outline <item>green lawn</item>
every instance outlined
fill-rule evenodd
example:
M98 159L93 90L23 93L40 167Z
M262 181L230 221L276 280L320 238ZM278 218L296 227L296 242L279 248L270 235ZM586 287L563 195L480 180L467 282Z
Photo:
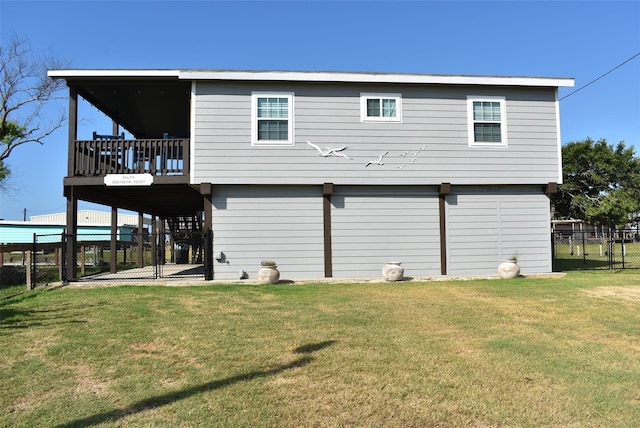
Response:
M111 287L84 289L63 288L29 293L0 301L0 427L150 427L206 426L235 427L361 426L380 427L475 426L636 427L640 418L640 277L639 271L607 272L573 272L562 278L534 279L344 284L217 285L194 287Z

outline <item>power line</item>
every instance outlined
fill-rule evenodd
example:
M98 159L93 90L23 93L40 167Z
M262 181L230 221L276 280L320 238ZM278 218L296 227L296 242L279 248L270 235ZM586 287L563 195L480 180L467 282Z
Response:
M45 210L34 210L29 208L24 208L24 210L27 210L28 209L30 213L40 214L45 213L50 213L53 211L58 211L66 207L66 205L62 205L51 209Z
M589 86L599 80L616 70L635 58L639 56L640 56L640 52L637 53L620 64L616 66L600 76L579 88L559 99L561 101L574 94Z

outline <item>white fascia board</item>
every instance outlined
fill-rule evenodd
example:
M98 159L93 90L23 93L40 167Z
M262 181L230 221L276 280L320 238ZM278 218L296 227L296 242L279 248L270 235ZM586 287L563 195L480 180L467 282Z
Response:
M145 70L141 69L137 70L113 69L76 69L74 70L48 70L47 75L53 78L106 78L110 77L121 78L162 78L173 77L178 78L181 70Z
M574 78L497 76L443 75L392 73L321 72L302 71L245 71L223 70L165 70L87 69L83 70L48 70L48 76L54 78L169 78L173 77L184 80L266 81L317 82L364 83L399 84L431 84L517 86L568 87L574 87Z
M179 79L205 80L291 81L310 82L376 83L415 84L483 85L512 86L525 86L574 87L574 79L570 78L498 76L437 75L418 74L368 73L313 72L261 71L210 71L184 70L179 73Z

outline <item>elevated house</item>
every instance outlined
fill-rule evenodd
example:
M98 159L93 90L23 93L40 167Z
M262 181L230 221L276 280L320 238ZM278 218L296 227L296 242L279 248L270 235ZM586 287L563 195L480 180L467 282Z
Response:
M561 78L317 72L226 71L216 70L51 70L49 76L66 80L69 90L69 119L68 172L64 180L69 234L77 229L77 200L84 200L149 214L166 220L173 233L188 229L204 232L206 278L233 279L243 270L253 277L262 259L276 260L284 278L349 277L378 276L385 260L402 261L407 276L494 274L499 260L517 254L523 273L551 272L549 193L562 181L558 86L573 86L573 79ZM114 120L113 130L78 136L78 95ZM119 130L125 129L135 137L126 140Z

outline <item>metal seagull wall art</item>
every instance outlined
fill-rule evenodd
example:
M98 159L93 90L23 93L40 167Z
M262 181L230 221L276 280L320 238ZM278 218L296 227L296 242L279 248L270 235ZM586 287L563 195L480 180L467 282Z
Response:
M385 152L379 156L377 160L373 161L368 161L365 165L365 167L369 166L370 164L383 165L382 160L383 157L389 153L387 152Z
M331 148L327 147L323 151L318 145L314 144L307 140L306 139L307 144L316 150L320 156L325 157L333 156L337 156L345 158L351 160L345 153L339 153L349 148L345 146L336 148Z

